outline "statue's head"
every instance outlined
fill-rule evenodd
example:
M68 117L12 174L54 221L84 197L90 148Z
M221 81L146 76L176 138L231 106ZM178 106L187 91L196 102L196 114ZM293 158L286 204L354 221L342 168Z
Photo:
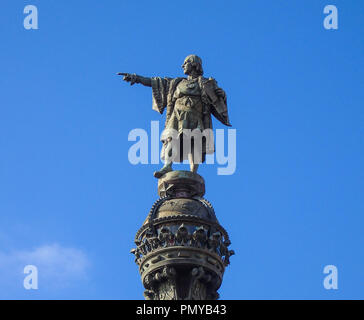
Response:
M189 75L194 72L195 73L198 75L202 76L203 74L202 62L201 58L196 55L190 55L186 57L182 66L183 70L186 75Z

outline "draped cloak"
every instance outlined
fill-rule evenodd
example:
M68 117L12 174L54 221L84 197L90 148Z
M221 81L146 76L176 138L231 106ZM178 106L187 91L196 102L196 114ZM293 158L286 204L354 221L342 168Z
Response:
M192 129L199 129L204 132L204 135L202 143L202 162L205 162L205 155L214 153L215 149L214 144L214 138L212 130L212 124L211 113L222 123L228 126L231 126L229 120L227 109L227 103L226 99L217 96L215 90L218 88L217 83L212 77L208 79L201 76L198 79L198 83L201 91L202 111L201 117L199 120L199 125ZM171 131L175 130L178 134L177 140L180 144L181 152L178 152L172 160L174 162L181 162L187 158L185 153L183 151L182 143L184 135L178 132L178 126L174 125L175 121L170 120L174 117L174 108L176 100L175 93L178 85L184 78L169 78L151 77L152 87L153 104L152 109L162 114L166 108L166 115L165 128L161 136L161 141L163 142L163 146L161 154L162 159L165 159L165 151L167 140L167 138L172 137Z

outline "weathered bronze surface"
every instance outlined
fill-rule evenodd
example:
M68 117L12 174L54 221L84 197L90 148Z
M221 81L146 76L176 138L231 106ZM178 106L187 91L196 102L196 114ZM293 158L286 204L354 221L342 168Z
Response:
M160 178L164 174L172 170L172 162L181 162L188 159L190 163L190 171L197 172L199 164L205 161L205 155L210 154L214 152L214 140L212 130L212 122L211 115L214 115L219 121L228 126L231 126L229 120L227 108L227 99L224 90L218 87L217 82L212 78L203 78L202 59L195 55L189 55L184 61L182 68L187 77L169 78L156 77L148 78L134 74L124 73L118 73L118 75L122 75L124 80L128 82L132 85L139 83L145 86L152 87L153 99L153 109L161 113L166 109L166 117L165 128L162 134L162 140L163 144L162 153L162 159L166 160L162 169L154 173L155 177ZM200 135L198 139L190 134ZM177 151L174 154L173 149ZM187 149L186 142L189 146Z
M227 232L219 223L211 203L203 198L205 191L205 180L196 173L199 164L205 160L205 155L214 152L213 135L206 134L199 144L195 137L186 134L186 130L196 130L200 132L212 131L211 114L224 124L230 126L227 110L225 91L218 87L214 78L207 79L203 77L202 61L197 55L189 55L181 66L188 78L148 78L126 73L119 73L131 84L140 83L153 89L153 109L161 113L167 108L165 129L162 135L163 148L162 157L165 161L163 168L154 174L158 179L158 194L160 198L153 205L147 218L137 233L135 239L136 248L132 249L145 289L144 295L147 300L210 300L219 298L218 290L221 285L225 269L230 263L230 257L234 254L234 250L229 250L230 242ZM182 161L189 158L190 171L172 171L172 163ZM176 142L180 147L179 153L172 152ZM186 148L185 141L190 139L192 148Z
M136 234L135 243L137 247L131 251L135 256L135 261L139 267L143 283L146 289L145 294L146 299L159 300L210 300L219 298L217 291L221 285L225 268L230 262L230 256L234 254L234 250L229 250L230 241L226 230L220 225L210 202L203 198L205 187L202 177L192 172L180 171L174 171L166 174L160 181L160 185L165 183L172 187L153 205L147 218L143 225Z
M160 197L162 197L174 194L178 197L187 197L198 196L202 197L205 193L205 183L203 178L199 175L195 173L188 171L172 171L163 175L158 181L158 193Z

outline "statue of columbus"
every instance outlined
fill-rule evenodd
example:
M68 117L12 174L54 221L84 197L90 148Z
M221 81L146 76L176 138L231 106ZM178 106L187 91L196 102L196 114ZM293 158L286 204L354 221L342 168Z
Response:
M164 161L164 166L153 174L156 178L160 178L168 172L172 171L172 166L173 162L181 162L188 159L190 164L190 168L192 172L196 173L199 164L205 162L205 155L214 153L214 141L212 127L212 119L211 114L215 116L223 125L231 126L229 120L227 109L227 102L226 95L223 89L219 88L216 81L212 78L207 78L203 77L202 59L196 55L190 55L186 57L182 66L184 73L187 77L168 78L156 77L150 78L128 73L118 73L118 75L122 75L124 80L128 82L132 85L139 83L152 88L153 100L153 109L162 114L166 108L166 117L165 128L161 136L161 140L163 144L161 157Z

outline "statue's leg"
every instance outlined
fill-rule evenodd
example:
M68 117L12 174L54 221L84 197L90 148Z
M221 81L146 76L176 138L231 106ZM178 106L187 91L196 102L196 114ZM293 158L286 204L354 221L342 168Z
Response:
M188 154L188 158L190 165L190 171L194 173L198 173L197 172L199 165L200 162L195 160L198 160L198 158L196 159L193 152L192 152Z
M172 161L172 146L173 148L172 142L172 138L168 138L165 143L165 147L164 154L165 162L163 167L158 171L154 172L154 176L157 178L163 177L162 176L166 173L172 171L173 171L172 166L173 162Z
M165 163L163 167L164 168L168 168L172 169L172 163L173 165L172 158L172 138L168 138L165 152Z
M190 171L194 173L196 173L198 169L200 163L202 163L202 142L203 141L199 140L192 139L191 144L191 151L192 152L188 153L188 158L190 165Z

